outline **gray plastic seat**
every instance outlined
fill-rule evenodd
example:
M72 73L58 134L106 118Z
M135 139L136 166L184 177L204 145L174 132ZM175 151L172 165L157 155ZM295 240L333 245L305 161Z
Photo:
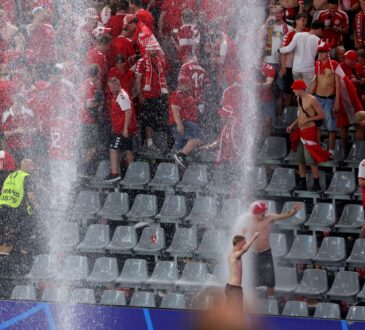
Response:
M272 200L264 200L261 202L264 202L266 204L267 208L267 213L270 214L277 214L278 212L278 206L276 201Z
M86 288L77 288L70 292L69 295L68 299L70 303L75 304L96 304L94 290Z
M101 209L99 192L93 191L81 191L78 196L74 207L74 213L76 218L79 219L95 219L96 217L97 212Z
M225 169L221 167L214 171L213 176L206 188L210 193L215 194L228 194L230 190L230 183L227 179L227 174Z
M118 226L115 231L112 239L110 243L106 247L107 250L110 250L111 253L126 254L131 254L133 249L137 244L137 235L135 227L131 226Z
M176 262L170 261L161 261L157 262L154 270L150 278L145 282L149 287L153 289L173 289L174 285L178 278L177 266Z
M351 199L350 195L354 193L356 189L356 185L353 172L336 171L333 176L330 184L328 188L325 192L330 198L337 199Z
M138 243L133 250L135 253L139 254L150 255L154 255L156 256L162 253L161 252L165 247L165 233L164 229L160 227L155 225L156 226L147 227L143 229L142 235Z
M303 277L298 287L295 291L295 294L298 295L318 298L323 296L328 290L328 284L327 273L325 270L313 269L306 269L304 272Z
M347 271L340 271L336 273L335 279L330 290L327 292L327 296L328 296L330 300L353 300L360 291L359 282L359 276L357 272Z
M125 295L122 291L118 290L105 290L102 295L100 302L101 305L124 306L127 305Z
M216 217L218 211L216 198L208 196L199 196L195 199L193 207L190 213L184 220L194 225L200 225L205 224Z
M285 304L282 315L286 316L295 317L307 317L309 316L307 303L306 302L298 301L289 301Z
M59 273L57 274L56 279L60 281L71 282L79 282L85 280L89 274L89 267L88 258L85 256L68 256L65 260L64 264Z
M311 171L307 171L306 176L306 181L307 189L305 190L294 190L295 197L296 196L302 198L317 198L321 197L321 194L327 189L326 178L326 173L323 171L319 171L319 184L321 189L318 191L313 191L314 180Z
M153 308L156 307L156 303L154 294L150 292L138 291L136 291L133 295L132 297L129 306L133 307Z
M184 196L176 195L166 195L164 202L161 209L160 213L155 216L162 223L181 223L182 219L186 216L187 211L186 208L186 201Z
M90 180L90 185L93 187L102 188L106 187L105 188L111 187L116 184L114 183L110 183L105 181L105 177L106 179L111 173L111 165L110 160L102 160L99 164L97 168L97 170L94 177Z
M152 189L157 190L169 190L171 189L178 183L179 179L179 174L177 165L172 163L160 163L157 168L155 175L151 182L148 184Z
M298 109L298 108L294 106L289 106L291 107L285 107L280 117L277 121L276 126L275 124L275 129L284 130L286 130L288 126L289 126L297 119Z
M195 253L201 258L206 259L217 259L221 257L222 251L222 247L227 241L227 235L225 231L212 229L205 232L201 243Z
M350 255L346 261L347 264L353 267L365 267L365 238L360 238L355 241L352 251Z
M328 203L316 203L308 220L305 224L311 230L315 230L322 231L326 229L330 229L336 222L336 208L334 204Z
M246 175L250 175L250 177L251 181L255 183L252 188L253 189L257 192L263 191L267 186L269 182L268 179L267 172L265 167L254 167L252 171L248 174L245 173L245 177Z
M358 301L361 302L365 302L365 284L362 289L358 295L357 296Z
M56 229L52 235L51 243L52 242L51 246L54 246L57 251L62 251L67 252L75 250L80 241L80 236L78 223L72 222L70 223L62 223L58 224Z
M129 198L127 193L112 192L108 194L108 195L105 201L104 205L102 209L98 214L102 217L111 220L116 221L123 220L125 215L129 212Z
M190 262L186 263L182 274L180 279L176 283L180 290L185 291L195 291L201 288L205 285L207 278L207 273L206 264L198 262L196 263Z
M279 315L279 310L278 301L275 299L259 299L258 302L257 310L257 314L272 315Z
M168 293L163 297L160 308L175 309L186 309L186 299L184 294L176 293Z
M211 295L204 293L198 293L192 298L190 306L190 309L195 310L208 310L212 308L213 304L213 298Z
M340 309L338 304L334 303L319 303L316 307L315 313L314 314L314 318L333 319L341 319Z
M200 191L206 186L208 182L207 173L207 169L205 165L204 165L192 164L194 165L189 165L189 166L186 170L181 181L177 184L177 188L185 192L196 192Z
M341 237L325 237L322 243L317 255L312 259L316 264L341 266L346 258L346 252L345 239Z
M273 257L277 258L281 258L285 256L288 252L288 247L286 235L282 233L271 233L269 238Z
M86 281L91 284L102 285L112 283L118 278L119 274L118 264L116 258L102 257L96 259L93 269L91 273L87 278Z
M310 264L312 259L316 256L317 252L317 245L316 238L312 235L296 235L291 248L289 252L285 257L285 259L291 262L305 264Z
M131 209L127 214L128 220L131 221L137 221L137 222L141 220L146 221L152 221L152 219L157 213L157 198L155 195L139 194L138 194L135 199L133 205Z
M170 246L166 251L168 253L172 256L177 257L192 257L195 249L197 248L197 239L196 226L191 228L177 228L174 235L173 240Z
M32 267L30 271L25 277L31 281L35 282L53 279L56 274L57 274L58 268L58 264L57 257L53 255L39 255L35 257Z
M344 161L344 162L357 167L361 161L365 158L365 141L355 141L352 146L348 156Z
M36 301L36 292L34 287L30 285L16 285L12 291L10 299L15 300L29 300Z
M286 157L288 153L287 142L285 137L270 136L266 138L258 155L257 162L265 164L280 164L285 157Z
M342 144L342 142L340 139L336 139L335 147L334 149L334 153L332 157L332 160L330 160L326 163L322 164L319 165L321 166L336 166L336 163L342 162L344 160L345 156ZM323 141L322 146L324 149L328 150L328 143L329 143L328 139L327 139Z
M290 196L291 192L294 188L296 183L295 182L295 173L294 169L284 168L275 168L269 185L264 189L268 194L278 196Z
M142 286L148 279L147 264L146 260L140 259L126 259L123 269L120 275L115 282L119 284L123 287L134 288L138 288Z
M88 227L84 238L82 242L78 246L78 250L81 252L85 252L92 253L90 252L99 253L103 253L106 247L110 241L110 230L109 225L99 224L93 224Z
M150 168L148 163L146 162L134 162L129 165L129 166L126 173L124 178L123 179L120 183L124 188L129 189L144 189L151 179L150 174Z
M277 267L275 271L275 283L276 281L275 290L275 294L278 295L292 295L297 288L298 286L298 282L296 268L288 267Z
M339 221L335 226L336 229L340 232L353 232L358 233L360 228L365 225L364 212L363 206L361 205L347 204L344 209L342 213L341 217Z
M289 229L296 230L300 229L303 224L305 223L306 219L306 204L302 202L294 202L288 201L290 202L285 202L284 207L283 205L282 213L285 213L291 210L294 205L297 204L301 205L302 207L295 215L288 219L281 221L276 222L276 226L282 229Z
M217 228L226 228L232 226L235 222L238 217L242 214L242 209L241 204L239 199L235 199L231 198L233 199L227 199L223 200L223 204L221 210L217 216L214 220L214 227Z
M365 321L365 307L363 306L351 306L346 317L347 320L356 321Z
M41 298L41 301L46 302L66 302L68 298L68 292L66 288L54 287L47 287L49 288L45 288Z

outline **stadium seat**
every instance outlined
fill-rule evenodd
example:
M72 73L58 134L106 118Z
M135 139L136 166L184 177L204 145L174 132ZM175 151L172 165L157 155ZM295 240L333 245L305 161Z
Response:
M352 321L365 321L365 307L363 306L351 306L346 317L347 320Z
M102 160L99 164L95 175L90 181L90 185L91 187L100 188L108 188L112 187L116 184L114 183L110 183L105 181L105 177L106 179L111 173L111 164L109 160Z
M337 272L333 283L331 289L327 293L329 300L349 300L353 301L360 290L359 283L359 276L357 272L347 271L341 271Z
M103 305L122 306L123 306L127 305L125 295L122 291L118 290L104 290L102 295L101 297L100 304Z
M230 191L230 183L227 179L227 174L225 169L221 167L218 167L214 172L212 178L206 187L207 191L213 194L228 194Z
M222 248L227 242L227 236L228 236L226 232L221 230L210 229L205 232L201 243L196 251L197 256L204 259L219 259L222 254Z
M281 164L283 160L288 154L287 141L285 137L269 136L265 140L259 153L257 159L257 163L262 164Z
M177 263L172 261L160 261L157 262L154 270L150 278L146 281L146 285L152 289L159 290L173 289L176 281L177 281L178 277Z
M151 182L148 185L154 190L173 190L173 187L178 183L179 179L179 174L177 165L172 163L160 163L157 168L155 175Z
M121 186L125 189L132 189L143 190L149 182L151 180L150 173L150 168L148 163L146 162L132 162L129 166L126 173L124 178L123 179L120 183Z
M51 239L52 245L55 246L58 251L70 252L76 250L77 246L80 242L79 227L77 223L73 222L69 223L68 222L58 224L53 234L51 233L52 238Z
M222 208L217 216L213 221L215 229L216 228L228 228L235 224L236 219L242 214L242 209L241 204L239 199L224 199L223 202Z
M335 303L319 303L316 307L315 313L314 314L314 318L333 319L340 319L341 317L339 305Z
M164 229L156 225L144 228L140 239L137 245L133 249L136 254L150 255L154 255L156 256L161 254L161 250L165 248L165 234Z
M291 125L297 118L298 114L298 108L294 106L285 107L280 117L277 121L275 127L276 130L285 130L286 132L287 127Z
M131 209L127 214L128 220L137 222L140 221L148 222L149 221L153 221L152 219L157 213L157 197L154 195L138 194L135 199L133 205Z
M270 244L272 251L272 253L273 257L277 258L281 258L285 256L288 252L288 247L286 235L282 233L271 233L269 238L270 240Z
M64 264L60 271L56 276L56 280L60 281L69 282L80 282L86 279L89 274L89 267L88 258L85 256L68 256L65 260Z
M156 303L154 294L150 292L138 291L136 293L135 291L131 299L130 304L131 307L152 308L156 307Z
M104 204L102 210L97 214L103 218L115 221L119 221L123 220L125 215L129 212L129 198L127 193L113 192L108 194Z
M16 285L12 291L10 299L15 300L29 300L36 301L36 293L35 288L31 285Z
M146 260L140 259L126 259L123 269L120 275L115 282L119 284L121 287L134 288L139 288L148 280L147 264Z
M296 204L298 204L302 206L302 207L295 215L288 219L286 219L282 221L278 221L274 224L279 228L282 229L299 230L305 222L306 220L306 206L304 202L288 201L290 202L285 202L285 203L282 209L282 213L285 213L291 210L292 207Z
M214 219L217 215L218 210L216 198L208 196L199 196L195 199L193 207L190 213L183 221L193 225L203 225Z
M245 176L250 175L250 179L253 183L252 188L256 193L264 191L268 184L268 179L267 172L265 167L254 167L252 171L248 174L245 173Z
M259 299L257 302L257 314L272 315L279 315L279 310L278 301L275 299Z
M39 255L35 257L31 270L25 277L32 282L36 282L48 280L54 278L57 273L58 267L58 263L56 255Z
M66 288L54 287L49 287L45 288L41 298L41 301L46 302L67 302L68 296L68 291Z
M213 305L213 298L211 295L204 293L199 293L195 295L194 295L191 301L190 308L190 309L195 310L206 310L210 309Z
M342 145L342 143L340 139L337 139L336 142L333 157L332 155L332 159L325 163L321 163L320 166L321 167L335 167L339 165L339 163L343 161L345 157L344 151ZM328 139L327 139L322 142L322 147L327 150L328 150Z
M267 206L267 213L270 214L276 214L280 211L278 211L278 206L276 201L272 200L263 200L263 201Z
M198 192L202 190L207 184L208 182L207 173L207 169L205 165L192 164L194 165L189 165L189 166L186 170L181 181L177 184L177 188L182 191L187 192Z
M207 278L207 273L206 264L198 262L195 263L193 262L186 263L182 274L180 279L176 283L178 288L183 291L195 291L201 289L205 285Z
M365 225L364 212L363 205L346 204L340 219L338 223L335 226L336 230L340 232L345 232L358 233L361 227Z
M365 302L365 284L360 292L357 296L357 300L360 302Z
M132 226L118 226L115 231L112 239L110 243L105 248L111 252L109 253L126 254L131 254L134 248L137 244L137 238L136 229Z
M308 220L304 225L310 230L315 230L319 231L328 230L335 225L337 219L336 212L336 208L334 204L328 203L316 203Z
M346 252L345 239L341 237L325 237L322 243L317 255L312 260L317 264L330 266L330 265L339 267L344 264L346 257Z
M78 246L78 251L85 253L103 253L106 247L110 241L110 230L109 225L99 224L93 224L88 227L84 238L82 242Z
M98 285L104 285L112 283L118 278L119 274L118 264L116 258L102 257L96 259L93 269L90 275L86 279L87 283Z
M197 248L197 239L196 226L191 228L177 228L174 235L173 240L170 246L166 251L169 254L174 257L192 257L195 249Z
M160 223L181 223L182 219L186 216L187 211L186 208L186 201L184 196L174 195L166 195L164 202L161 209L160 213L156 215L156 217Z
M295 268L287 267L277 267L275 271L275 283L276 281L275 290L275 295L292 295L297 288L298 287L298 283L296 270Z
M307 189L305 190L294 190L295 197L296 196L302 198L310 198L315 199L320 198L322 193L326 190L327 187L326 182L326 175L324 171L319 171L319 182L321 189L322 190L317 191L313 191L314 180L311 172L309 170L306 175L306 179Z
M350 166L357 167L358 167L359 163L365 158L365 141L354 141L354 142L348 156L344 161L344 162Z
M291 192L294 188L296 183L295 182L295 173L294 169L284 168L275 168L273 173L272 178L269 184L265 189L268 194L274 196L291 196Z
M284 316L297 317L307 317L309 316L307 303L302 301L287 301L284 307L282 315Z
M176 293L168 293L163 297L160 308L175 309L186 309L187 305L186 303L186 299L184 294Z
M355 193L356 187L354 176L353 172L336 171L333 176L330 184L328 188L325 193L329 198L336 199L342 199L347 200L351 199L351 194Z
M317 253L317 246L316 237L312 235L297 235L294 239L292 246L289 252L285 257L286 260L293 263L310 264Z
M88 219L96 219L96 215L99 210L101 209L99 192L94 191L82 191L78 194L74 208L75 219L81 219L79 220Z
M224 280L226 277L226 270L223 268L221 263L218 263L215 267L213 273L211 274L207 274L207 281L205 285L205 288L211 291L223 292L221 291L225 289L224 288L225 283Z
M328 290L328 284L327 273L325 270L313 269L306 269L304 272L303 277L298 287L295 291L296 295L304 296L314 298L318 298L323 297Z
M347 265L353 267L365 267L365 238L360 238L355 241L352 251L350 255L346 261Z
M94 291L93 289L83 288L79 288L75 289L69 293L68 301L73 304L96 304L95 296Z

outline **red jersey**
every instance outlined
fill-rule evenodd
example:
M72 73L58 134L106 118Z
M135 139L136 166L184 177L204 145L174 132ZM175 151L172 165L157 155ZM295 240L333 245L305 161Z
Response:
M101 52L95 48L91 48L87 53L86 62L86 70L90 64L97 64L99 67L101 71L101 79L102 83L106 79L108 72L108 64L107 60L106 55Z
M276 73L275 68L269 64L263 63L263 64L259 73L260 76L258 80L259 83L265 83L268 77L274 79L275 79ZM273 100L273 96L272 89L271 87L259 87L259 89L257 93L259 96L260 101L264 102Z
M116 63L116 59L117 55L123 55L130 67L134 63L136 55L136 53L132 40L128 38L121 36L118 37L113 39L110 45L110 47L108 57L108 62L111 67L114 67Z
M146 50L145 49L147 44L152 40L158 43L158 42L151 29L149 29L146 25L141 22L137 22L137 28L134 34L132 39L133 41L137 46L142 57L146 54Z
M170 96L169 101L169 124L172 125L176 124L173 113L172 106L174 105L180 107L180 115L181 121L188 120L186 121L198 122L198 112L196 102L191 95L186 95L182 94L179 90L175 90Z
M124 25L123 22L124 18L126 14L118 14L116 15L111 17L108 21L106 25L106 28L111 28L111 32L112 38L116 38L117 37L122 33Z
M198 49L200 41L200 33L195 24L193 25L184 25L180 27L177 35L177 39L179 47L179 51L178 55L180 60L182 60L184 56L197 56Z
M9 152L2 150L0 152L0 171L5 171L7 172L14 171L17 169L16 162L14 158Z
M244 103L242 85L236 83L226 89L223 93L221 101L221 108L219 111L219 116L223 118L233 118L242 119L241 116L242 114L241 107Z
M164 32L169 34L172 33L177 33L182 23L181 19L182 13L185 9L190 9L194 12L197 12L197 5L195 0L165 0L162 6L162 12L166 12L164 28Z
M14 24L16 23L17 11L16 4L16 0L0 0L0 8L1 6L4 10L6 15L7 21L12 22L10 23Z
M16 92L18 88L16 82L12 80L1 80L0 78L0 114L2 114L6 109L10 108L13 103L12 98L13 96Z
M336 47L343 44L343 38L344 34L342 33L333 31L331 28L336 27L336 28L345 29L349 27L349 20L348 16L345 12L341 10L337 10L333 16L330 15L329 10L324 10L319 14L318 20L324 23L325 27L323 30L323 35L322 40L329 40L332 48Z
M135 14L140 22L144 23L153 33L154 30L154 18L151 13L147 10L143 9L139 9Z
M135 78L135 75L133 71L129 70L123 73L115 66L109 70L108 76L108 80L113 77L116 77L120 82L122 88L130 95L132 95L132 91ZM107 89L110 95L109 87L107 87Z
M40 24L33 30L29 33L28 42L27 59L29 64L52 64L56 63L56 39L55 32L52 26L48 24Z

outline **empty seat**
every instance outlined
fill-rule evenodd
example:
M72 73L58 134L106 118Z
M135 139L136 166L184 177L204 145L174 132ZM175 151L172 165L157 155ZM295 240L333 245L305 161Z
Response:
M312 259L315 263L323 265L335 265L340 266L346 258L346 252L345 239L341 237L325 237L322 243L317 255Z
M111 241L106 247L106 249L111 251L110 252L112 253L131 254L134 247L136 246L137 242L137 236L135 227L131 226L118 226L115 231L113 235L113 237Z
M207 310L212 308L214 303L213 298L214 297L210 295L205 293L198 293L192 298L190 306L190 309L195 310Z
M218 215L214 220L214 227L216 228L220 228L231 227L235 222L238 216L240 216L242 212L242 209L241 204L239 199L225 199L224 201L223 199L223 204L221 210Z
M295 173L294 169L284 168L275 168L273 173L272 178L269 184L265 189L266 192L271 195L282 196L290 196L291 191L295 188Z
M354 174L351 172L340 171L336 171L333 176L330 184L328 188L325 192L329 197L336 199L351 199L350 195L355 192L356 188L355 180L354 178Z
M173 293L168 293L163 297L160 308L177 309L186 309L186 299L184 295L185 294Z
M119 271L117 262L117 258L101 257L96 259L95 264L91 273L87 278L86 281L93 284L103 285L108 284L113 282L117 279L119 275Z
M106 247L110 241L110 230L109 225L97 224L93 224L88 227L84 238L82 242L78 246L79 252L89 252L100 253L104 252Z
M315 204L311 214L308 220L305 224L305 226L309 227L309 229L314 230L323 230L332 227L336 222L336 208L334 204L328 203L318 203L316 204Z
M105 290L102 295L100 302L100 304L105 305L124 306L126 305L126 300L125 295L122 291L118 290Z
M230 189L230 182L226 169L225 169L221 167L214 171L213 176L209 183L206 187L207 190L213 194L225 194L229 193Z
M319 303L316 307L315 313L314 314L314 318L334 319L341 319L340 310L339 305L335 303Z
M11 299L14 300L30 300L35 301L36 299L36 292L34 287L30 285L16 285L12 291L10 300Z
M111 174L111 164L109 160L103 160L99 163L95 176L90 181L90 185L93 187L109 187L113 186L113 183L109 183L104 180Z
M58 268L58 264L56 256L52 255L39 255L37 256L36 256L31 269L30 271L25 277L33 282L36 282L44 280L48 280L52 279L56 275Z
M311 235L296 235L291 248L289 252L285 257L286 260L296 263L311 263L312 258L316 257L317 252L317 248L316 237Z
M66 288L56 287L49 287L45 288L41 298L41 301L48 302L66 302L68 298L68 292Z
M332 163L338 163L343 161L345 156L344 153L343 147L342 146L342 142L340 139L336 139L336 145L335 143L334 153L331 160L324 164L320 164L320 166L323 166L327 164L333 166L331 165L336 165ZM323 141L322 146L324 149L328 150L328 143L329 143L328 139L327 139Z
M328 290L328 286L327 273L325 270L313 269L305 269L303 277L298 287L295 291L295 294L304 296L315 297L317 298L323 296Z
M135 253L139 254L152 255L159 255L165 247L165 234L164 229L160 227L155 225L156 226L147 227L143 229L142 235L138 243L134 249L133 249Z
M365 301L365 284L362 289L358 295L357 296L358 301L363 302Z
M134 201L133 205L131 209L127 214L128 220L131 221L137 221L141 220L146 221L152 221L151 218L153 218L157 213L157 197L154 195L140 194L138 195L137 195Z
M340 219L338 223L335 226L336 229L341 232L354 232L358 233L359 229L360 228L365 225L364 212L363 206L359 205L347 204L344 209Z
M128 213L129 209L129 198L127 193L114 192L110 192L112 193L109 193L105 201L104 205L102 209L98 214L102 217L114 221L123 220L123 217Z
M278 301L275 299L259 299L258 302L257 310L257 314L272 315L279 315L279 310Z
M272 200L264 200L261 202L264 202L266 204L267 208L267 213L270 214L277 214L278 212L278 206L276 201Z
M204 234L202 241L198 248L196 252L200 258L211 259L218 259L222 254L222 246L226 245L227 239L227 235L225 231L219 230L207 230Z
M179 288L184 291L194 291L199 289L203 287L207 279L207 273L206 264L198 262L194 263L190 262L185 265L181 278L176 283Z
M207 173L207 169L205 165L202 165L194 164L189 166L186 170L180 183L178 183L177 188L183 191L188 192L197 192L204 188L208 182Z
M276 281L275 289L275 294L282 295L282 294L286 295L290 295L294 293L298 286L297 274L295 268L287 267L277 267L275 271L275 283Z
M131 299L130 304L131 307L136 307L151 308L156 307L156 303L154 294L150 292L149 292L138 291L134 293Z
M363 141L355 141L352 146L350 152L348 156L344 161L349 164L356 166L365 158L365 142Z
M347 320L356 321L365 321L365 307L363 306L351 306L346 317Z
M74 223L61 223L57 225L57 227L51 235L52 236L51 241L52 242L51 247L55 247L55 251L63 251L67 252L75 250L80 241L79 227L77 223L73 222Z
M217 208L217 202L216 198L207 196L199 196L195 199L193 207L189 215L185 219L184 221L187 221L192 224L197 225L201 224L205 224L216 217L218 209Z
M250 172L246 174L246 171L244 175L246 177L248 174L250 177L250 181L256 183L252 186L252 190L253 189L257 192L263 191L267 186L269 182L268 183L268 178L266 168L264 167L254 167Z
M151 187L155 190L167 190L172 188L178 183L179 179L179 174L177 165L172 163L160 163L157 168L155 175L151 182L149 184L150 188Z
M286 130L286 128L292 124L297 118L298 108L294 106L289 106L291 107L285 107L280 117L277 121L276 126L275 124L275 129L279 129Z
M77 282L85 280L89 274L89 265L88 260L86 256L68 256L65 260L64 264L59 273L57 274L56 279L60 281L73 282Z
M145 187L149 182L151 178L150 177L150 171L149 164L145 162L132 162L129 166L126 173L124 178L120 183L124 188L129 189L144 189Z
M301 205L302 208L293 216L291 218L276 222L277 227L281 228L282 229L300 229L303 224L305 223L306 219L306 207L305 203L301 202L285 202L284 207L283 205L282 213L285 213L291 210L294 205L297 204Z
M178 279L177 266L176 262L170 261L158 261L156 265L152 275L146 282L149 287L153 289L164 289L173 288L175 283Z
M347 271L340 271L336 273L335 279L330 290L327 292L327 296L328 296L330 300L353 300L360 291L359 282L359 276L357 272Z
M196 226L191 228L177 228L172 242L170 246L166 251L168 253L172 256L177 257L192 257L195 249L197 248L197 239Z
M186 207L186 201L184 196L174 195L166 195L165 199L160 212L156 217L162 223L180 223L183 218L185 217L187 212Z
M286 235L282 233L271 233L270 236L270 244L272 251L272 253L273 257L280 258L285 256L288 252L288 247Z
M148 279L147 264L146 260L140 259L126 259L123 269L120 275L115 282L119 284L123 287L138 288L142 286Z
M77 288L70 292L69 295L68 299L70 303L75 304L96 304L94 290L85 288Z
M346 261L350 266L355 267L364 267L365 265L365 238L360 238L355 241L355 242L351 253L349 257Z
M100 197L97 191L81 191L78 196L74 207L74 213L76 218L79 219L95 219L96 217L97 212L101 209L100 201Z
M286 157L288 153L287 142L285 137L270 136L266 138L258 155L257 161L260 163L269 164L280 164L282 160Z
M289 301L285 304L282 315L286 316L295 317L307 317L309 316L308 311L308 307L306 302L298 301Z

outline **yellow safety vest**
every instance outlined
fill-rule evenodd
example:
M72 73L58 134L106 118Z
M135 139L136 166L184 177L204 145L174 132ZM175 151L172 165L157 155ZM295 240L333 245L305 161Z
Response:
M23 200L24 196L24 182L25 178L30 175L26 171L19 170L9 174L4 183L1 191L0 200L0 205L4 205L8 206L12 208L18 208L21 204Z

